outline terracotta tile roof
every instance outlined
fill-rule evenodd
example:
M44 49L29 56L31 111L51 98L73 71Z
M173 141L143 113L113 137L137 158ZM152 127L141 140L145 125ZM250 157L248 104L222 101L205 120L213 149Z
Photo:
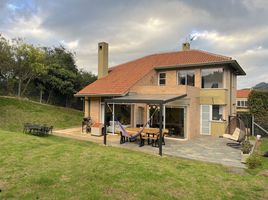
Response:
M188 64L192 64L214 62L227 61L232 59L229 57L223 56L203 51L197 50L190 50L186 51L182 51L163 53L150 55L122 64L116 66L109 69L109 73L107 76L97 80L91 84L87 86L77 93L76 95L121 95L127 93L130 88L138 81L142 78L148 73L156 67L163 66L181 65Z
M248 98L249 95L251 91L250 89L240 89L242 90L237 90L237 96L236 94L237 98Z

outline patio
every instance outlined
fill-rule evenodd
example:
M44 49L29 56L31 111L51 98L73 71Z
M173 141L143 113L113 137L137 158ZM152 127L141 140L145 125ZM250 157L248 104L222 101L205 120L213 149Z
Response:
M163 145L163 155L178 157L180 158L196 160L208 162L221 164L228 167L245 168L245 165L240 162L241 157L240 153L240 149L233 148L226 145L230 140L222 138L207 136L202 136L186 141L175 140L166 138L166 145ZM107 145L116 147L125 148L137 151L140 151L157 155L159 150L160 149L147 145L141 147L135 142L129 142L122 144L118 143L120 139L118 135L107 135ZM101 144L103 144L103 137L92 136L89 134L81 133L81 128L71 128L73 129L57 130L53 131L54 135L72 138L74 139L90 141Z

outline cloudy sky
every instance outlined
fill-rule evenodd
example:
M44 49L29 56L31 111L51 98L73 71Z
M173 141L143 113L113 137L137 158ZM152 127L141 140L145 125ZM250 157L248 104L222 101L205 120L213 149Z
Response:
M149 54L168 51L176 51L181 49L181 45L190 35L195 36L195 40L191 43L191 48L200 49L232 57L237 60L246 72L247 76L238 78L238 88L253 86L262 81L268 81L268 0L262 0L136 0L10 0L0 0L0 33L9 38L22 37L28 42L38 45L55 46L62 44L77 53L77 65L81 68L95 73L97 69L97 42L106 41L110 44L109 65L111 66Z

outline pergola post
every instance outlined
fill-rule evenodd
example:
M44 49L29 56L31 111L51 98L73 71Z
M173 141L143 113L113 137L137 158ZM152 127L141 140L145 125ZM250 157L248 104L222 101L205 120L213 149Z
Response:
M106 112L107 106L108 106L106 101L105 100L104 109L104 145L106 145L107 137L107 133L106 135L107 131L106 128L107 130L106 117Z
M112 131L114 135L115 133L115 104L113 103L112 115L113 125L113 130Z
M162 135L163 131L162 128L163 130L163 103L160 103L159 118L159 155L162 156L162 145L163 139Z

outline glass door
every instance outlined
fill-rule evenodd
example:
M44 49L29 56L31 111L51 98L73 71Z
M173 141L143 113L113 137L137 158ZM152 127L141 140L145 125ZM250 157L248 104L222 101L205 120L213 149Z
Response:
M181 107L169 107L167 106L165 110L165 128L169 130L169 137L179 138L183 138L182 139L186 137L185 128L185 108Z

